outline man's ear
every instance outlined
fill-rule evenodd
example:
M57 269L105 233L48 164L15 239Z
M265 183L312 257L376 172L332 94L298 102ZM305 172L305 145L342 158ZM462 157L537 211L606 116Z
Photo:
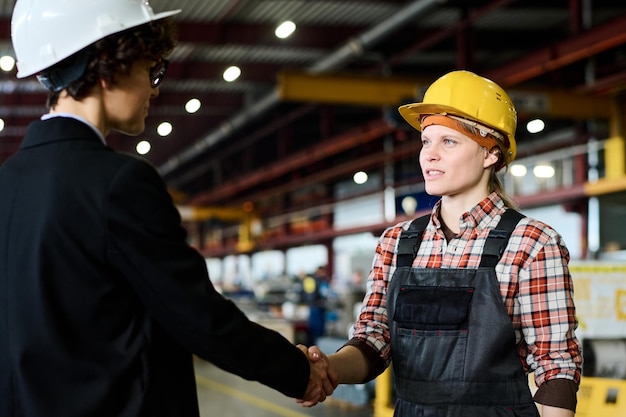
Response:
M484 162L483 164L484 168L488 168L492 166L497 164L500 161L501 153L497 146L486 152Z
M112 84L111 82L101 78L99 81L100 87L103 89L101 90L106 90L110 88Z

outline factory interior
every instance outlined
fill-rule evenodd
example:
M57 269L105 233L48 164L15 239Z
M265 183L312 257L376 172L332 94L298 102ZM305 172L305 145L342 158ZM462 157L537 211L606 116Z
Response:
M420 101L427 87L445 72L464 68L493 80L509 92L517 110L517 158L500 179L524 213L552 225L562 236L570 252L577 314L585 359L576 415L583 417L626 417L626 29L626 2L608 0L150 0L154 11L182 9L175 17L179 30L179 44L172 54L165 79L151 105L145 132L135 138L113 132L106 143L117 151L135 154L153 164L162 176L181 215L189 243L204 256L213 285L256 322L276 330L294 343L314 343L329 354L343 345L360 308L378 237L389 226L429 212L438 198L427 194L419 165L420 133L407 124L396 110L401 105ZM394 390L389 370L368 384L342 385L324 403L308 409L262 385L225 373L208 362L195 358L201 416L290 417L323 416L392 417ZM18 79L4 56L0 61L0 164L16 152L29 122L45 113L45 91L34 78ZM312 278L323 281L324 329L313 338L309 320L312 310L306 296ZM10 20L14 1L0 0L0 55L12 56ZM292 28L284 35L277 28Z

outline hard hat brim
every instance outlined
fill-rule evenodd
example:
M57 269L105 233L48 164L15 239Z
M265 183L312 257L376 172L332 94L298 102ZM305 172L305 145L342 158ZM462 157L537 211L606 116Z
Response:
M181 9L175 9L177 10L165 11L167 12L162 12L155 14L154 19L151 20L154 21L155 21L163 19L177 14L181 12L183 10Z
M413 127L419 131L422 131L421 122L422 116L428 114L449 114L459 116L472 120L476 118L451 106L426 103L413 103L405 105L399 107L398 110L404 119Z
M470 120L479 120L475 115L471 115L465 112L459 110L451 106L427 103L411 103L399 107L398 110L401 115L412 127L421 132L422 131L421 120L422 116L428 114L448 114L466 118ZM515 138L507 135L509 142L509 161L514 160L516 155L516 146Z

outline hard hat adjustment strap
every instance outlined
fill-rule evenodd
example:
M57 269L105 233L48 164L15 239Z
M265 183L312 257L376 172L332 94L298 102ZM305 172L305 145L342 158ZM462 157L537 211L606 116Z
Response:
M71 83L79 78L84 72L88 63L90 55L84 50L75 54L37 75L38 81L47 89L52 92L58 92L64 89Z
M446 115L453 119L465 124L473 127L479 130L481 136L486 137L487 133L493 136L497 139L503 141L505 136L498 131L490 127L484 125L473 120L468 119L449 114Z
M429 114L423 116L421 122L422 129L426 129L428 126L435 125L445 126L462 133L480 145L490 151L494 148L498 146L498 140L495 136L489 135L483 135L476 132L479 128L477 126L464 122L465 119L460 118L447 114Z

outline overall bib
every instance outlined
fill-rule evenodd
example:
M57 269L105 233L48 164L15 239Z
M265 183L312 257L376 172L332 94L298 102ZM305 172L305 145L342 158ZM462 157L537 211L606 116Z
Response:
M497 228L491 231L484 248L479 269L442 269L410 268L428 218L417 219L400 238L397 267L388 289L388 304L396 401L394 416L411 417L540 417L531 395L527 377L522 367L516 350L514 329L503 302L494 268L503 252L512 231L522 215L509 208Z

